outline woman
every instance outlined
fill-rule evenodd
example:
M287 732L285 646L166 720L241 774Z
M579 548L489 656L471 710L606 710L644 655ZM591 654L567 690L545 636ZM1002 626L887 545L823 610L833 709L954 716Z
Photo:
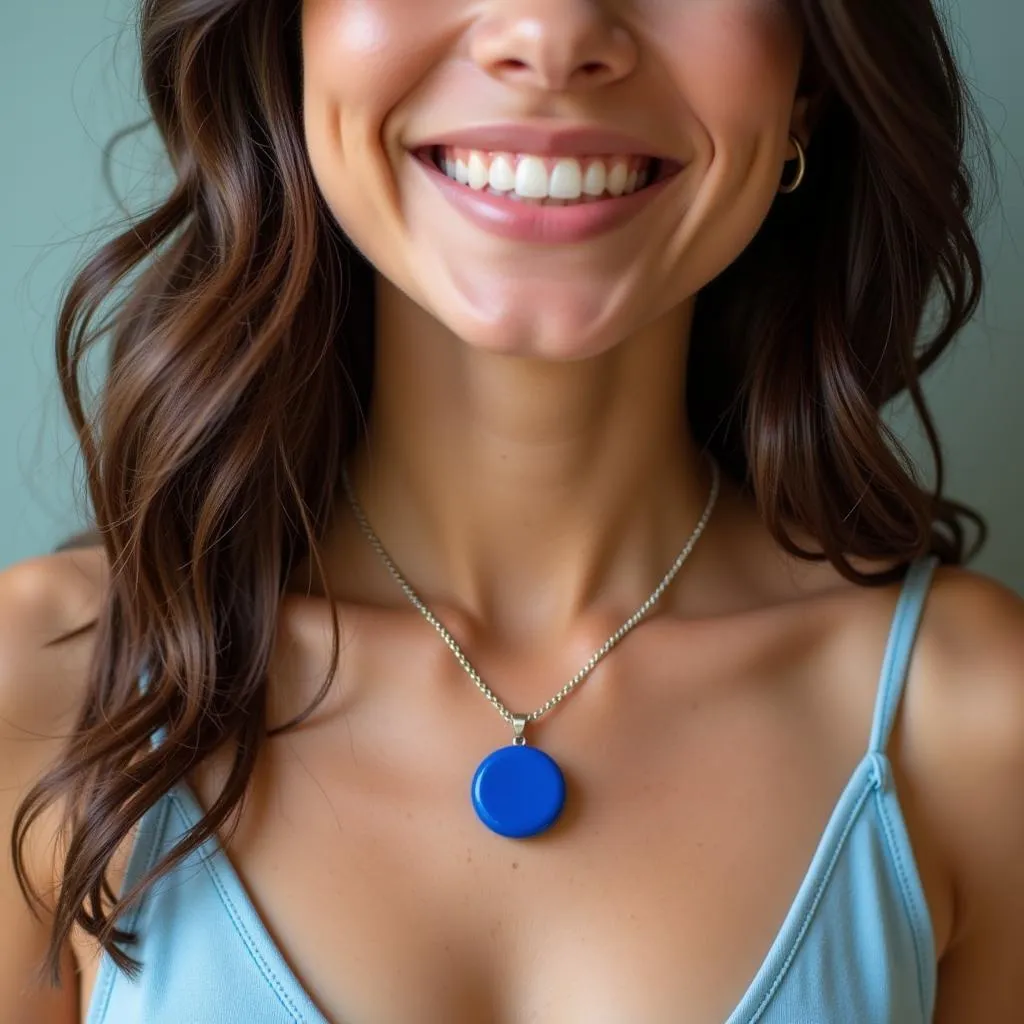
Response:
M1024 997L1024 805L1024 608L1007 588L968 570L961 505L921 485L878 414L885 401L908 389L939 454L918 381L976 309L981 281L964 150L970 103L933 7L924 0L672 0L248 0L146 0L140 12L144 85L177 176L171 196L90 261L67 295L59 329L60 375L84 451L101 544L13 566L0 581L3 804L14 857L3 876L0 1017L20 1021L558 1022L992 1022L1015 1020ZM110 369L93 410L78 380L91 345L110 333ZM937 333L914 345L935 279L948 300Z

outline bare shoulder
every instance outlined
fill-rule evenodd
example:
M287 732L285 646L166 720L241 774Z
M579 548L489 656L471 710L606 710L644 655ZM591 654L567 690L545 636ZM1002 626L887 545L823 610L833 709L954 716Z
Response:
M32 912L19 883L10 852L18 808L34 783L59 758L83 700L92 650L92 630L82 628L97 618L105 595L107 578L104 556L95 549L79 549L20 562L0 572L0 837L6 852L0 856L0 999L0 1019L7 1021L45 1021L70 1024L80 1018L76 963L70 944L62 948L62 988L42 987L35 978L51 935L47 921ZM51 805L27 833L21 863L29 883L47 900L58 883L53 842L61 809Z
M1000 769L1012 767L1004 759L1024 761L1024 600L1007 586L983 574L957 567L938 568L927 601L915 654L919 675L927 679L930 731L936 744L967 759L955 769L959 775L994 769L997 773L992 782L998 784Z
M955 893L955 922L950 944L941 964L936 1021L942 1024L966 1024L975 1020L1012 1020L1024 999L1024 809L1024 599L999 582L970 570L943 566L937 571L921 623L908 690L906 758L913 772L915 796L949 867Z
M109 576L105 554L101 548L82 548L29 559L12 565L0 573L0 740L10 733L11 726L46 731L51 727L59 727L70 714L72 720L83 695L80 691L91 651L91 631L86 628L100 613Z
M963 567L943 566L937 569L928 599L933 620L940 618L946 636L963 653L976 657L980 650L990 649L993 655L1004 653L1020 653L1022 638L1020 628L1024 621L1024 598L1004 584L987 575ZM1017 643L1017 650L1007 652L1005 645Z
M93 631L88 628L102 609L108 575L103 550L89 547L25 560L0 571L0 766L4 788L23 786L58 755L67 732L72 728L85 695L84 689L92 651Z

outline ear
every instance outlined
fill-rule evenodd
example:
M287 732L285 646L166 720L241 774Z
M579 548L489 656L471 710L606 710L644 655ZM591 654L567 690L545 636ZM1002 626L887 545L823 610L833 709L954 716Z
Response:
M795 136L799 139L805 150L809 149L813 127L811 114L812 100L807 96L800 96L794 103L789 128L790 134ZM791 158L796 157L795 149Z
M810 149L816 127L835 101L835 88L823 70L815 54L809 52L801 73L792 109L791 117L790 132L798 137L806 150Z

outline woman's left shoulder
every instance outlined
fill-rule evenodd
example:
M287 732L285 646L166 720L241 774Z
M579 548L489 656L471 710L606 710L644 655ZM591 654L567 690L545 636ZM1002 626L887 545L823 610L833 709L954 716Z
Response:
M935 756L947 762L949 770L970 786L983 782L992 799L999 799L999 790L1011 782L1011 790L1003 795L1018 802L1024 816L1024 718L1024 600L1009 587L982 573L956 566L939 566L935 571L924 606L915 645L911 679L923 699L917 710L928 719L918 733L929 738Z
M926 603L915 648L910 682L923 697L915 705L923 720L915 733L927 740L933 756L949 775L938 777L950 813L964 813L963 825L984 825L994 832L1003 827L1016 828L1020 843L1024 843L1024 601L1008 587L969 569L946 566L937 569ZM1007 817L974 821L974 815L996 807L1004 803ZM953 798L963 795L963 807ZM1024 865L1024 844L1020 862Z
M1024 978L1020 958L1024 943L1024 600L1009 587L981 573L960 567L940 566L935 572L921 618L908 687L906 764L913 776L914 802L942 850L955 890L956 918L952 937L940 967L939 999L934 1020L943 1024L964 1024L973 1020L1012 1020L1024 1002Z
M939 566L935 570L923 613L918 642L940 689L936 696L948 698L954 705L965 700L973 710L971 717L990 715L1012 728L1016 718L1024 739L1024 599L1008 586L987 575L960 566Z

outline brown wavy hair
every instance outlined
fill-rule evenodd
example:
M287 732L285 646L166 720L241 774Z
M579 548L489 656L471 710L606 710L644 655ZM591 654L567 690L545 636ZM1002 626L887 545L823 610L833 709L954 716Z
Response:
M170 194L87 260L63 298L55 346L61 388L83 452L95 525L110 564L110 583L99 618L55 642L95 630L86 700L62 759L36 784L19 808L11 841L24 897L41 913L44 903L29 881L24 855L27 832L49 805L61 808L60 879L45 970L57 982L61 947L77 923L131 974L140 966L116 920L155 880L217 830L233 827L264 736L268 667L280 601L292 568L308 556L325 577L318 547L340 495L339 469L357 439L373 392L373 270L346 239L315 186L301 130L300 5L292 0L144 0L140 9L141 68L148 102L176 175ZM749 487L775 540L795 557L830 562L846 579L868 586L894 582L912 559L933 551L948 565L968 561L985 541L986 523L973 510L944 497L940 444L919 381L975 312L982 289L982 262L969 219L978 191L966 153L972 136L993 167L982 124L932 0L788 0L808 33L800 92L815 96L814 132L806 178L798 192L779 198L751 244L697 298L687 390L692 429L736 482ZM225 745L234 759L221 795L176 849L128 892L116 894L107 878L110 858L146 811L198 764ZM934 452L937 485L928 491L879 413L885 402L907 390ZM89 350L110 339L109 371L91 406L81 379ZM932 337L919 339L927 304L936 290L945 302ZM895 561L898 568L865 575L849 564L849 556ZM794 526L816 540L821 551L804 550L791 538ZM979 529L975 547L965 553L965 522ZM311 707L281 730L297 725L326 694L330 673ZM157 751L148 742L158 728L167 736ZM136 684L144 666L151 680L145 693ZM332 659L337 665L340 636L335 622Z

